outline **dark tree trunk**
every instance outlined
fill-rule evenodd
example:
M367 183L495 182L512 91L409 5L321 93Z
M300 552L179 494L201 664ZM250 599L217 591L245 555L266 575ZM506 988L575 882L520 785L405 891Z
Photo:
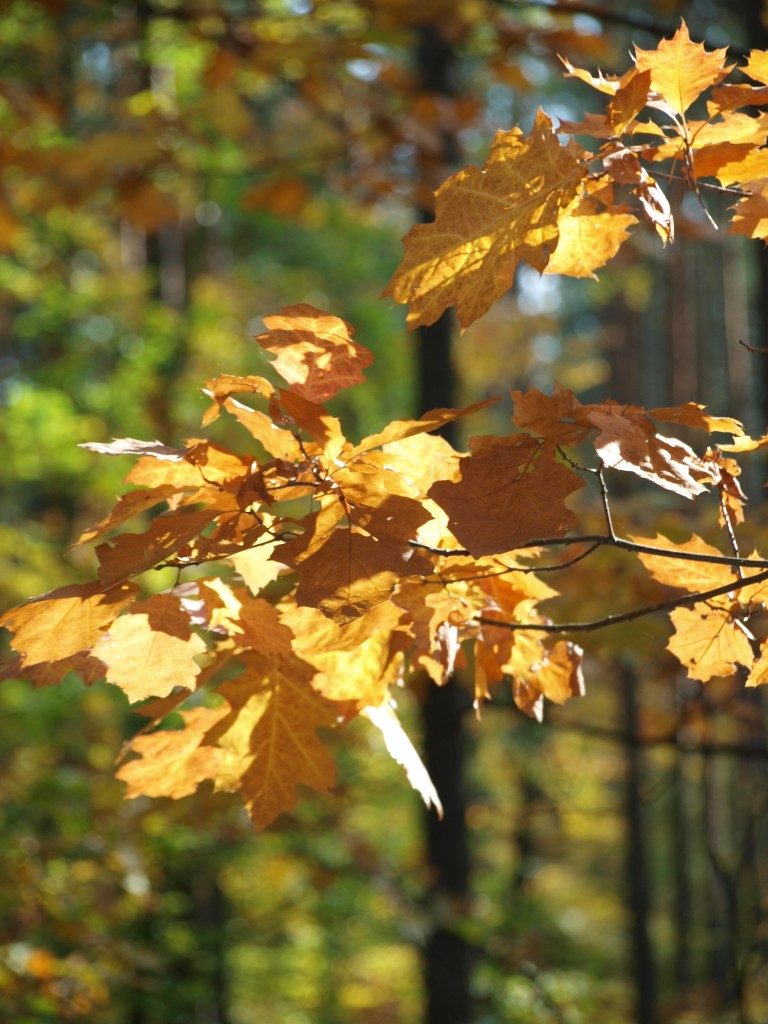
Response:
M471 954L456 920L465 914L469 899L469 849L465 818L466 802L464 790L465 718L470 703L464 690L453 679L440 688L430 684L422 707L426 766L443 802L445 815L441 822L433 813L427 818L427 856L431 879L433 918L425 949L425 980L428 1024L467 1024L471 1019L470 980ZM446 312L437 322L419 330L417 340L418 393L419 413L433 408L454 406L454 377L451 359L452 316ZM426 26L420 31L417 50L417 69L422 90L446 96L452 95L452 74L455 58L451 46L442 38L436 26ZM419 159L420 182L436 188L444 170L457 160L456 139L446 133L443 138L443 151L438 159ZM430 210L418 209L419 220L428 221L433 216ZM442 434L452 441L452 430L444 429Z
M638 743L638 722L636 696L637 680L633 666L625 665L622 671L622 689L624 700L625 722L628 741L626 751L627 771L625 792L627 832L627 897L631 920L632 968L636 992L634 1021L638 1024L656 1024L656 982L653 952L648 928L651 905L651 897L648 872L645 824L643 820L641 787L642 773L641 749Z

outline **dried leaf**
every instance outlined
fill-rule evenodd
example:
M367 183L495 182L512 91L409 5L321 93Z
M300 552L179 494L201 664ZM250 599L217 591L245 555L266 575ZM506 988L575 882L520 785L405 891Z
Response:
M308 304L304 303L295 306L285 307L280 315L263 317L269 332L256 337L256 341L267 351L275 355L274 367L281 377L289 383L291 390L312 402L321 403L334 396L339 390L362 383L365 379L362 370L371 364L373 357L371 352L351 338L354 330L350 324Z
M537 538L563 535L573 528L577 519L564 503L565 498L584 485L582 479L573 471L558 462L552 448L527 437L495 438L477 439L471 455L461 460L461 476L457 483L440 481L433 485L428 494L448 513L450 529L474 557L506 552Z

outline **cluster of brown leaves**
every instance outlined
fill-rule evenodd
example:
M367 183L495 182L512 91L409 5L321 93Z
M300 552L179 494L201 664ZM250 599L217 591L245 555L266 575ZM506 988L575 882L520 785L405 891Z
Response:
M391 691L419 672L441 686L459 664L473 672L477 708L506 679L521 710L540 717L545 697L559 704L582 692L580 648L556 635L580 626L557 627L540 608L557 593L542 577L545 570L569 567L603 544L635 552L658 582L683 593L625 617L670 608L675 632L668 646L693 677L702 680L745 668L752 686L768 678L768 649L749 630L768 598L768 560L738 557L734 532L744 517L738 465L730 455L760 447L734 419L713 417L695 404L652 410L606 402L584 405L567 389L513 393L515 433L472 438L468 453L458 452L433 431L488 404L427 412L419 420L400 420L354 445L323 404L342 388L360 384L371 357L346 322L307 304L265 319L268 330L256 340L272 357L283 388L262 377L221 375L207 382L204 428L226 412L250 433L253 449L243 456L200 438L180 448L128 439L87 447L106 454L139 456L126 480L131 486L107 517L84 532L79 542L97 543L98 581L59 588L0 617L18 655L9 672L47 686L74 670L88 682L103 678L122 688L147 721L119 771L130 795L185 796L209 779L218 790L238 790L259 828L293 805L299 783L324 791L333 783L334 766L316 731L363 715L377 728L427 803L440 802L395 714ZM616 251L635 216L614 202L614 188L629 186L664 239L673 237L671 213L646 163L677 158L694 184L707 174L743 189L733 230L759 235L764 194L764 120L736 112L765 101L765 86L720 84L731 69L689 40L685 27L653 52L638 51L634 70L617 80L571 71L611 97L605 114L562 129L606 140L595 155L559 140L547 116L540 113L530 137L500 132L484 170L465 169L438 192L436 223L413 228L391 291L411 304L412 323L428 323L453 301L467 324L507 288L520 258L547 272L590 274ZM606 471L626 472L687 500L714 490L731 553L726 556L696 536L686 543L617 538L612 527ZM598 480L605 518L604 535L579 537L571 497L590 478ZM731 442L698 454L687 443L659 432L658 423L731 435ZM137 581L150 570L177 567L178 581L168 592L147 596ZM688 121L687 110L710 87L707 119ZM745 73L762 83L765 54L752 56ZM668 117L663 125L637 120L646 106ZM573 544L578 554L553 564L549 553ZM124 524L144 520L144 532L123 532ZM172 711L181 728L162 725Z
M409 306L409 325L432 324L447 307L455 304L461 324L468 327L508 290L521 260L543 273L590 277L616 254L641 213L652 224L665 243L674 239L674 219L669 200L658 179L687 183L701 197L708 186L732 191L736 200L730 232L766 240L768 231L768 113L748 114L768 105L768 51L753 51L744 67L725 66L725 49L711 52L691 40L684 22L672 39L662 41L655 51L636 50L633 67L620 77L591 74L564 61L567 72L607 97L605 111L575 123L564 121L556 127L548 115L540 111L528 136L518 128L497 133L484 168L466 167L444 183L436 194L435 222L413 227L405 239L406 253L386 292ZM595 150L585 148L572 137L561 143L562 134L594 139ZM733 74L750 81L725 82ZM694 104L702 115L690 117Z
M390 692L418 671L442 685L457 664L472 663L478 708L501 680L511 679L515 702L528 714L540 715L545 698L561 703L583 691L578 646L546 636L554 628L539 606L557 594L529 564L537 550L565 537L577 523L567 499L584 484L584 476L564 450L590 445L598 465L632 473L671 492L690 497L726 482L734 517L740 510L736 465L718 452L699 457L686 443L658 434L655 422L674 421L706 430L729 431L746 448L739 423L708 416L696 405L647 411L610 402L584 406L564 388L549 397L537 391L514 395L516 432L507 437L476 436L464 455L432 431L483 406L429 412L420 419L394 422L354 445L321 403L359 381L372 356L352 338L351 325L306 304L265 319L269 330L258 338L287 387L276 387L263 377L221 376L207 382L206 426L226 411L245 427L256 444L243 456L201 438L180 448L129 439L85 446L103 454L139 456L126 481L136 487L121 497L107 517L84 532L79 542L97 543L99 580L53 591L5 614L0 623L11 631L18 659L10 671L45 686L71 671L120 686L148 720L119 773L131 794L182 797L208 779L219 789L240 791L258 827L293 805L298 783L325 790L333 783L333 764L316 731L363 714L383 732L388 746L428 802L439 801L395 715ZM681 577L678 562L660 555L644 560L659 580L696 593L733 579L733 594L675 611L672 649L698 678L754 661L743 620L760 602L761 587L744 585L725 564L709 564ZM146 597L136 580L150 569L177 566L179 583L167 592ZM126 522L156 510L145 532L121 532ZM156 728L173 710L181 713L182 728ZM762 680L763 657L752 671Z

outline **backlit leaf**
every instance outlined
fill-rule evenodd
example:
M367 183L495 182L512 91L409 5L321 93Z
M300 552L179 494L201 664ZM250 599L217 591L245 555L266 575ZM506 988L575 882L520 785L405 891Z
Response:
M353 329L350 324L303 302L298 305L284 308L281 314L263 318L269 332L256 337L256 341L267 351L275 355L273 366L281 377L289 383L291 390L311 401L321 403L332 397L341 389L359 384L365 380L362 372L373 360L373 353L352 339Z

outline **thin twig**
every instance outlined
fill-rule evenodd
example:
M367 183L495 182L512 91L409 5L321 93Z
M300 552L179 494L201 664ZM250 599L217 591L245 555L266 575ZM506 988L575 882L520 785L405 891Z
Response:
M500 621L482 615L473 620L481 624L514 631L521 630L551 633L580 632L590 632L610 626L631 621L657 613L702 602L720 595L729 593L744 586L753 585L768 579L768 570L746 578L740 583L731 582L710 590L681 596L659 603L604 617L600 619L585 622L547 623L514 622Z

